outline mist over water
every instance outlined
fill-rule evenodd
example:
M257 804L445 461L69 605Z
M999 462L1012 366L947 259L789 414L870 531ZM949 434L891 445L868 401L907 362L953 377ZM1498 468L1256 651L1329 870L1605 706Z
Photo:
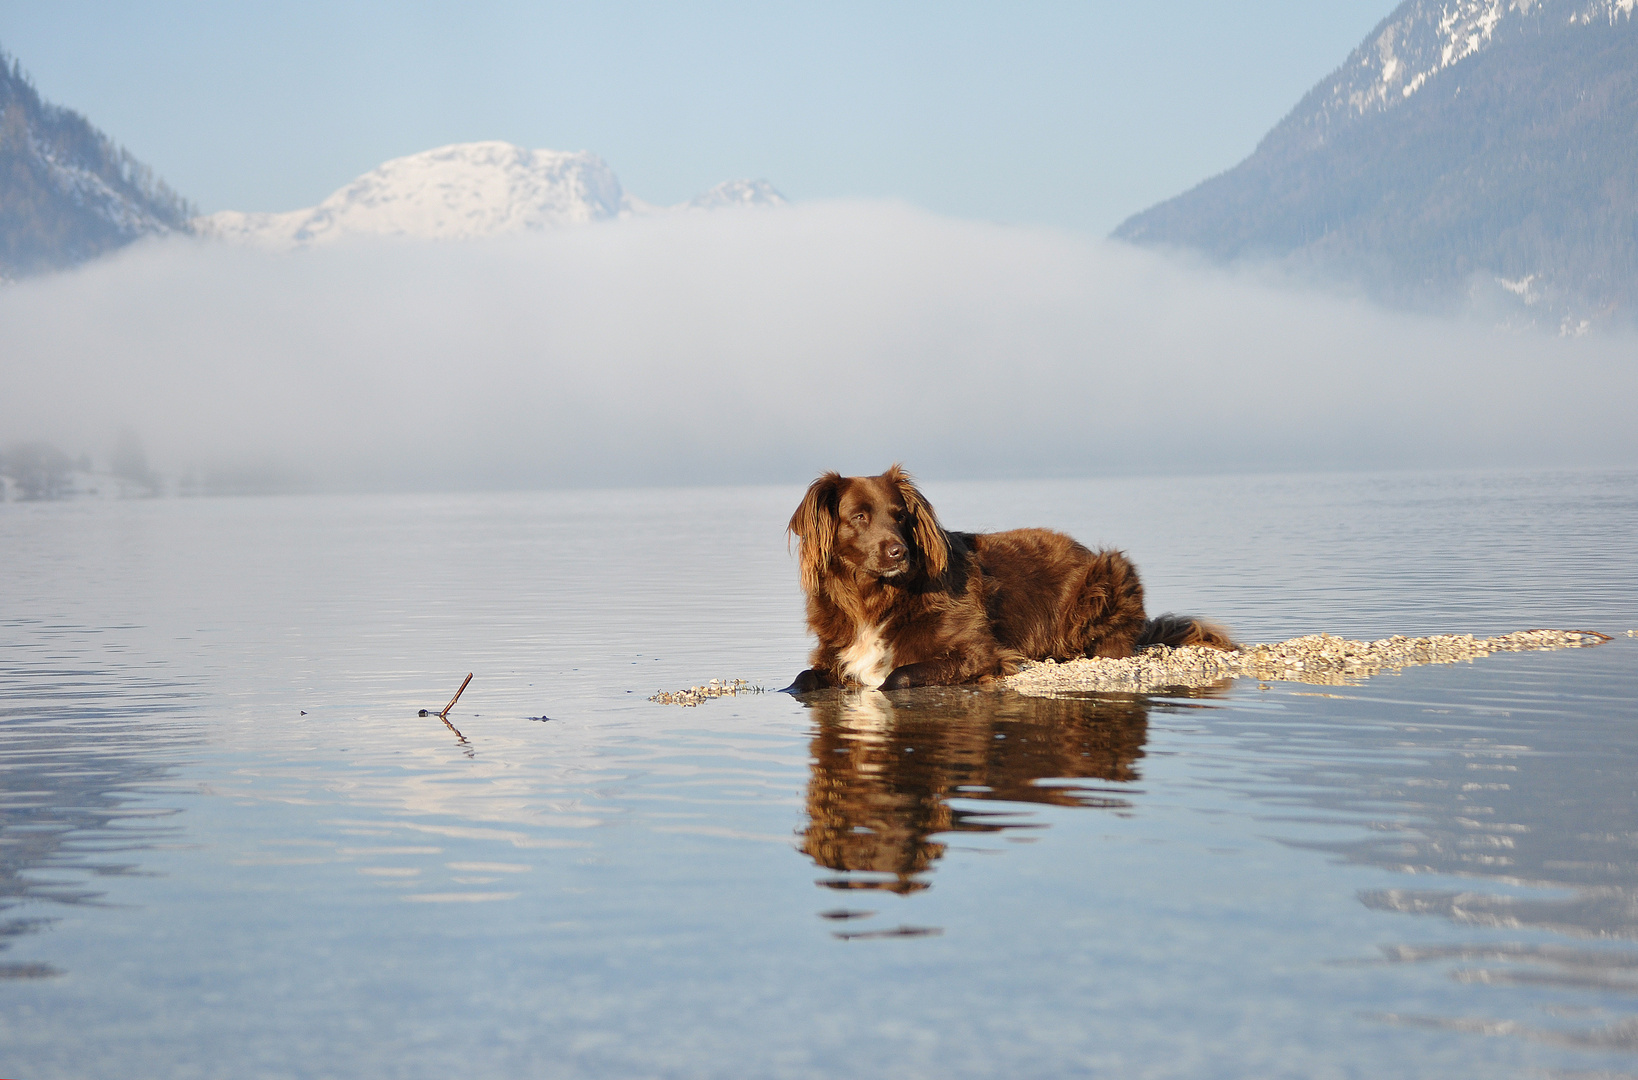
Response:
M800 481L822 468L875 472L896 459L938 477L1402 467L1621 465L1638 461L1638 437L1628 420L1638 380L1630 337L1562 339L1387 312L1331 295L1287 291L1109 242L1053 232L943 219L897 204L817 203L784 210L628 220L481 243L364 242L280 255L189 240L148 244L78 271L0 288L0 441L41 437L102 460L123 428L139 432L154 467L173 474L249 469L326 488L530 487Z

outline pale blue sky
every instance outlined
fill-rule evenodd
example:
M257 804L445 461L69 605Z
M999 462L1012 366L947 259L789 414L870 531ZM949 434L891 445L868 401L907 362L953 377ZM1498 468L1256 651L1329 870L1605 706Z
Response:
M1171 3L528 3L474 0L458 5L346 0L223 3L218 0L0 0L0 46L18 58L46 98L82 112L204 209L284 210L309 205L383 160L453 142L500 139L532 147L595 151L610 163L630 193L659 204L682 200L726 178L766 177L792 198L897 198L947 215L1105 233L1127 216L1231 166L1394 7L1391 0L1272 0L1250 5L1181 0Z

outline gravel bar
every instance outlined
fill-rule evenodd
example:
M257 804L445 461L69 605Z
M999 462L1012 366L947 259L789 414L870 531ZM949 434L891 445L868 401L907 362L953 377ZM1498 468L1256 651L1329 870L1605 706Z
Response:
M1238 678L1326 685L1354 685L1380 673L1417 665L1457 663L1504 651L1546 650L1594 646L1610 640L1610 636L1592 631L1525 630L1481 639L1472 635L1394 636L1367 642L1323 634L1303 636L1279 643L1250 645L1232 653L1196 646L1173 648L1156 646L1128 659L1083 658L1065 662L1046 661L1028 664L1016 674L999 680L998 684L1025 694L1040 696L1091 691L1148 692L1170 688L1193 688L1223 684Z
M663 691L650 696L648 700L664 704L674 704L689 707L697 706L710 699L749 693L764 693L765 689L741 679L725 680L711 679L708 684L679 691Z
M1498 652L1593 647L1612 639L1601 632L1537 629L1478 639L1472 635L1394 636L1367 642L1323 634L1302 636L1278 643L1250 645L1233 652L1194 646L1175 648L1156 646L1128 659L1083 658L1062 662L1029 662L1016 674L996 680L991 685L1038 697L1094 691L1138 693L1225 685L1237 678L1325 685L1354 685L1385 671L1426 664L1447 664L1471 660ZM710 699L767 691L742 679L712 680L706 685L652 695L649 701L695 707ZM1627 636L1638 637L1638 631L1627 631Z

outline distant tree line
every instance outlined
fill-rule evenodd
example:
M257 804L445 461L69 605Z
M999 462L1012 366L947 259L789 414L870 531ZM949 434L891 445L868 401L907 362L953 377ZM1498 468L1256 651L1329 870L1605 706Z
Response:
M17 486L20 495L25 498L35 499L59 497L69 489L70 475L78 463L54 445L41 441L12 443L0 455L0 474L9 477Z
M89 455L83 454L76 458L49 442L41 440L11 442L0 451L0 475L8 478L16 485L17 493L23 499L47 499L63 497L74 492L73 472L90 473L94 467ZM110 457L109 475L131 488L149 494L157 493L161 485L160 478L150 469L140 438L128 429L120 433Z

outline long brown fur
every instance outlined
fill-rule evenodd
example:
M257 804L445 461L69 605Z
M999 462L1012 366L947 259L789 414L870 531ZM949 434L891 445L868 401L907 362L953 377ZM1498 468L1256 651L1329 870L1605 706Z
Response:
M1147 619L1137 570L1119 550L1091 551L1064 534L1038 528L977 535L946 531L908 473L896 464L878 477L845 477L829 471L812 483L788 525L788 534L800 540L799 556L809 629L818 637L808 668L787 689L797 692L842 685L880 686L883 690L985 681L1016 671L1021 661L1091 656L1124 657L1152 645L1198 644L1223 649L1236 648L1226 631L1196 619L1172 615Z

